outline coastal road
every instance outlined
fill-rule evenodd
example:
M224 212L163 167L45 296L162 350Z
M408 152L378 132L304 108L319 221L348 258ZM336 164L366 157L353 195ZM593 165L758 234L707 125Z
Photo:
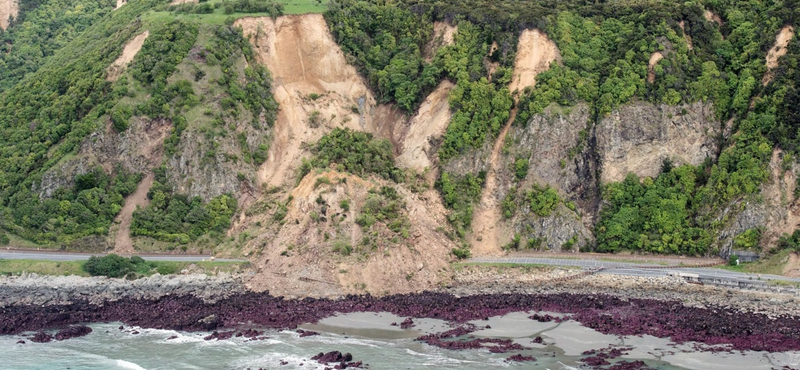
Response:
M96 256L100 257L106 254L79 253L46 251L0 250L0 259L19 259L38 260L61 261L72 261L87 260L92 256ZM149 261L165 261L192 262L211 261L211 256L203 255L148 255L144 254L139 256ZM245 260L229 259L214 259L215 262L246 262Z
M681 273L686 274L695 274L700 280L717 281L721 284L737 284L742 281L751 284L759 284L759 282L779 281L800 284L800 278L794 278L776 275L742 273L713 267L701 268L682 267L678 265L665 265L591 259L563 258L553 258L541 256L517 256L482 258L472 258L468 262L483 263L504 263L578 267L584 270L599 270L598 274L612 274L617 275L653 277L666 276L676 276Z

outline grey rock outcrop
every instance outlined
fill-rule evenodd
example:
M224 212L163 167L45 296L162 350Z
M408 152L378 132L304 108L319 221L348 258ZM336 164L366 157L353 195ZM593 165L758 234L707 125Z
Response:
M529 160L529 173L522 186L534 183L541 185L548 185L556 189L564 196L577 197L586 192L594 189L593 172L588 157L590 134L590 110L587 104L581 103L573 107L560 107L552 104L542 113L532 117L525 127L513 127L507 139L511 141L510 149L506 159L509 172L518 156Z
M631 172L641 177L645 176L656 177L660 171L663 159L670 159L677 165L685 164L700 165L707 157L715 158L719 150L717 138L721 131L721 124L715 119L713 107L709 104L699 102L683 106L655 105L643 101L622 106L599 120L596 129L597 151L602 166L601 179L603 183L621 181Z
M39 305L68 304L76 300L87 300L94 303L124 299L158 299L164 296L192 295L207 301L212 302L228 296L247 291L239 277L226 274L211 276L202 274L184 275L156 275L131 281L127 280L98 277L61 276L57 277L26 274L26 275L0 278L0 307L20 305Z

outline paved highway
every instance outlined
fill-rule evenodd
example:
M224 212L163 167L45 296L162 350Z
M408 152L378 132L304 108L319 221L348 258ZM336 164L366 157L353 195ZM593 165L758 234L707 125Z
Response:
M722 281L749 281L753 282L762 281L783 281L795 283L800 283L800 278L794 278L782 276L765 274L754 274L735 272L717 268L693 268L652 264L582 259L569 259L538 257L508 256L506 257L484 258L473 258L469 262L486 263L500 263L531 264L557 266L567 266L578 267L584 270L593 270L604 269L597 273L633 276L667 276L671 274L675 275L679 273L690 274L697 274L699 278L710 279L718 279Z
M39 260L62 261L70 261L87 260L91 256L103 256L106 254L76 253L45 251L31 251L9 250L2 250L0 253L0 259L24 259ZM212 256L196 255L139 255L143 258L150 261L167 261L192 262L209 261ZM214 259L215 262L245 262L244 260L226 259Z

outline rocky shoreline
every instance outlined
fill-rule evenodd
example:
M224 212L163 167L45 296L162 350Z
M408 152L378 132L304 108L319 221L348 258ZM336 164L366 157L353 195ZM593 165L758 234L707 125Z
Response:
M554 281L580 273L580 270L556 268L538 269L468 267L456 274L453 285L442 290L458 296L465 296L479 294L556 294L561 293L584 294L605 294L626 299L677 300L688 306L700 308L717 307L734 311L760 313L773 317L788 315L800 317L800 295L728 288L706 285L690 284L677 277L645 277L606 275L599 274L587 276L572 280Z
M709 350L717 350L719 344L726 349L776 351L800 350L800 316L787 313L797 310L797 303L784 307L783 313L755 304L746 305L743 296L725 291L703 293L703 297L692 298L691 290L705 287L682 287L668 280L638 281L625 278L623 283L593 278L544 286L521 282L511 285L498 278L490 283L480 279L456 279L456 285L442 291L392 295L381 297L351 295L334 299L320 298L288 299L247 291L241 278L232 276L209 277L202 275L159 276L133 281L78 278L48 278L32 276L0 279L0 334L18 334L23 332L62 328L76 324L95 322L119 322L143 327L191 331L240 330L251 328L293 329L304 323L314 322L337 313L386 311L403 317L443 319L458 324L517 311L545 311L563 313L586 326L606 334L623 335L651 335L663 338L668 337L677 342L696 341L707 345ZM785 297L784 304L795 297Z
M0 277L0 307L19 306L37 306L68 305L79 300L101 305L105 302L120 300L155 300L169 296L189 296L196 297L206 302L214 302L232 295L247 292L242 276L221 273L215 276L200 274L176 275L154 275L149 277L133 280L117 279L102 277L56 276L41 276L34 274L24 274L20 276Z

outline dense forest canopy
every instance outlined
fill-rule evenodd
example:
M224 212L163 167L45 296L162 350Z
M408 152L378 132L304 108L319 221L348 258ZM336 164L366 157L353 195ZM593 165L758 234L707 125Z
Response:
M775 69L768 71L764 58L785 26L800 28L800 0L762 1L705 0L679 3L670 1L494 0L331 0L324 16L335 40L366 81L379 103L393 103L410 116L444 78L456 85L448 97L452 117L436 149L442 167L495 141L515 110L515 126L522 127L552 104L567 107L586 103L591 111L586 133L618 107L631 102L676 105L703 102L712 105L719 124L731 122L730 135L718 138L720 153L699 166L665 164L656 179L627 176L623 182L598 185L593 250L611 252L622 250L700 255L714 252L714 236L728 219L721 214L746 199L754 199L770 175L767 168L773 148L781 148L792 162L800 146L799 40L794 36ZM268 70L256 63L249 42L230 24L245 13L278 16L284 11L280 4L264 1L213 2L174 7L161 0L133 0L115 11L112 1L21 0L19 15L0 39L0 229L36 243L69 243L95 235L106 235L125 198L144 176L118 167L94 166L45 197L41 188L44 174L74 157L87 137L110 125L123 134L133 118L166 120L172 126L163 147L167 156L179 156L183 136L200 115L213 121L205 135L226 137L235 120L247 120L255 130L268 130L278 113ZM135 213L132 233L182 245L209 233L222 235L238 205L232 194L220 195L206 201L177 192L161 169L148 198L154 202ZM373 174L399 182L404 177L392 160L390 143L359 133L341 130L325 136L301 171L336 163L354 174ZM459 174L442 170L436 182L457 240L464 241L487 176L484 171ZM537 77L535 88L517 92L509 90L520 32L535 28L545 32L558 48L561 58ZM506 198L502 212L513 215L517 203L548 211L566 195L547 188L519 189L524 199ZM150 33L123 78L109 82L105 72L129 39L145 30ZM453 44L441 47L428 59L422 54L438 20L458 27ZM244 158L225 158L257 165L267 160L267 140L255 143L237 131ZM197 84L209 73L220 95L209 106ZM531 172L527 160L516 159L517 182ZM664 57L649 71L648 63L657 51ZM193 77L179 67L192 59ZM595 149L590 138L579 144L591 151ZM720 22L706 18L708 10L720 16Z

